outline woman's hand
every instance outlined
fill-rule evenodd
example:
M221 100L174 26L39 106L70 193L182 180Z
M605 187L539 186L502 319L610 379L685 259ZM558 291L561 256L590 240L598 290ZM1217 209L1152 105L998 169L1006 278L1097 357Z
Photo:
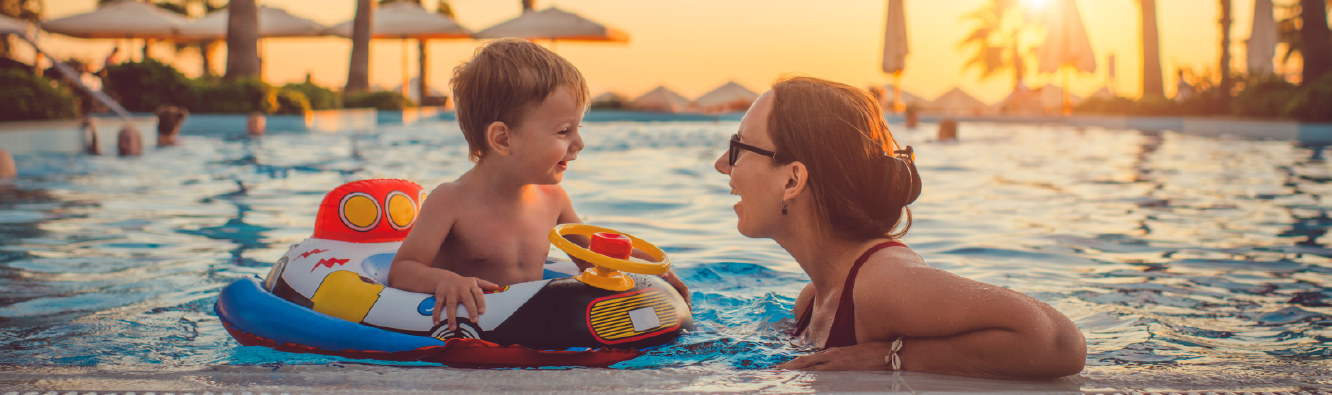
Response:
M884 357L891 353L891 343L885 342L870 342L851 346L830 348L811 354L799 357L776 367L780 369L812 371L861 371L888 370Z
M473 277L464 277L447 270L437 270L438 275L434 287L435 303L432 316L434 326L440 325L440 310L446 310L447 323L451 331L457 331L456 315L458 303L463 304L469 315L470 320L475 323L479 320L479 315L484 313L485 307L484 291L499 289L499 286L488 281Z

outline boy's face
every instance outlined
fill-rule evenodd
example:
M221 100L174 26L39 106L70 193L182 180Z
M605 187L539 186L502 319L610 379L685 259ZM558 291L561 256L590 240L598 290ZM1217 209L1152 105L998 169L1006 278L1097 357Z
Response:
M569 162L575 160L578 152L585 147L578 131L583 114L582 108L578 105L572 90L564 86L560 86L539 105L526 112L511 138L512 150L521 174L530 178L529 182L533 184L559 184Z

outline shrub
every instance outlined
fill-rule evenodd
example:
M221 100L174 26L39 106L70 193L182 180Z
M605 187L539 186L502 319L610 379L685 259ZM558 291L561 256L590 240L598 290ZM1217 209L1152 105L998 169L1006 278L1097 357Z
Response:
M41 120L65 119L78 117L78 100L68 92L53 86L51 81L36 75L30 70L9 69L0 71L0 102L8 103L0 108L0 121Z
M270 114L278 109L277 89L255 77L248 77L231 80L223 80L213 83L200 83L198 89L198 100L195 106L191 107L191 111L201 113L244 113L257 112Z
M1280 117L1284 115L1287 105L1298 94L1298 87L1278 77L1273 76L1255 78L1245 83L1245 87L1232 101L1231 109L1233 114L1242 116L1263 117Z
M12 69L17 70L25 70L29 72L33 72L35 70L33 66L21 62L7 57L0 57L0 70L8 70Z
M281 114L290 114L303 115L311 110L311 105L305 95L300 91L283 88L278 90L276 98L277 100L277 108L276 113Z
M1134 103L1129 112L1133 115L1146 116L1160 116L1177 115L1179 105L1174 101L1165 97L1155 96L1145 96Z
M1083 102L1074 109L1075 113L1084 114L1126 114L1132 109L1135 103L1132 99L1121 97L1094 97Z
M372 92L352 94L346 95L343 99L343 106L346 108L374 108L380 110L400 111L407 107L413 107L416 105L411 100L403 96L399 92L389 91Z
M161 105L172 105L190 107L194 101L193 82L171 66L150 58L138 63L122 63L108 67L104 85L105 89L116 98L119 103L129 111L138 112L153 112Z
M629 107L631 100L617 93L610 93L610 94L600 97L589 105L593 109L625 109Z
M1332 122L1332 72L1311 83L1306 84L1295 93L1287 104L1284 115L1308 122Z
M282 89L300 92L308 100L310 109L315 110L326 110L342 108L341 97L338 92L331 90L309 82L299 83L300 84L291 83L284 85Z

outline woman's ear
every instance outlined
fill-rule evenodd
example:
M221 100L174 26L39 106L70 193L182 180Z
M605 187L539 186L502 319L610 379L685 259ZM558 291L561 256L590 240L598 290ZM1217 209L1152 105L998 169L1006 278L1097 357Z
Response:
M790 164L787 173L787 178L785 186L784 184L783 200L791 200L798 196L802 195L807 188L809 175L807 168L803 163L797 161Z
M497 121L490 124L486 129L485 138L487 143L492 151L499 155L508 156L513 151L510 143L511 131L504 122Z

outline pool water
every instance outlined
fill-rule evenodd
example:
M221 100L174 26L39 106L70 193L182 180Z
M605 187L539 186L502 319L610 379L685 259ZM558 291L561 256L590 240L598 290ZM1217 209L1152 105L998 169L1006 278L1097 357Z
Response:
M747 239L736 232L728 179L711 168L738 123L725 121L678 123L587 123L582 130L588 148L572 163L563 183L584 222L627 231L667 250L693 293L696 332L609 371L600 369L492 371L457 370L422 364L364 361L239 346L222 327L211 308L222 287L238 279L264 274L289 246L309 236L319 202L327 191L345 182L369 178L406 178L430 188L469 170L466 143L454 122L425 123L338 134L275 134L253 142L218 136L185 136L183 146L151 151L139 158L19 155L20 178L0 184L0 369L0 384L30 384L42 375L167 375L233 375L209 382L343 388L374 385L390 377L448 377L480 388L513 390L574 383L587 376L612 377L610 387L549 387L706 391L888 390L903 385L948 382L979 388L1067 390L1110 388L1325 388L1332 385L1332 249L1328 249L1332 190L1332 167L1291 142L1230 140L1157 132L977 124L962 125L962 142L934 143L931 124L914 131L894 124L898 141L915 147L926 189L912 209L916 220L904 241L932 265L971 279L1011 288L1050 304L1076 321L1088 340L1087 368L1082 375L1031 388L998 382L873 373L808 374L770 369L807 351L788 342L794 298L808 279L787 253L770 240ZM436 388L436 381L396 382L387 388Z

